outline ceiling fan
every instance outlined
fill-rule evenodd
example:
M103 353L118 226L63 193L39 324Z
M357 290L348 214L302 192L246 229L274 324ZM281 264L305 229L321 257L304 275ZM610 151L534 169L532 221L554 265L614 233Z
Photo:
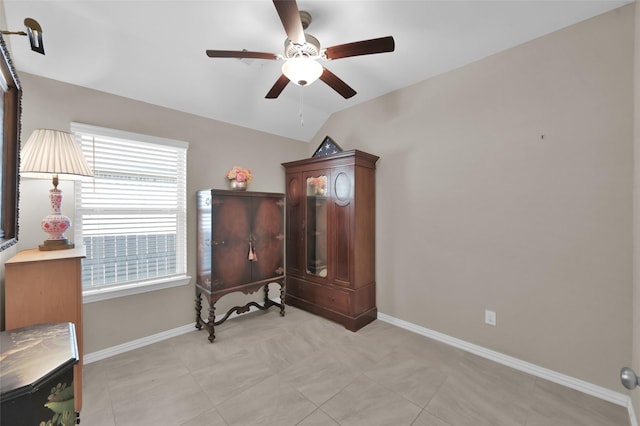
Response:
M305 11L299 11L295 0L272 0L285 30L287 36L283 55L253 51L205 50L208 56L214 58L248 58L286 61L282 68L283 73L264 98L273 99L278 97L290 81L300 86L304 86L310 84L318 78L346 99L355 95L356 91L330 71L322 66L317 60L322 59L331 60L355 56L390 52L394 51L395 43L392 36L365 40L343 44L321 49L319 41L313 36L304 32L311 22L311 15Z

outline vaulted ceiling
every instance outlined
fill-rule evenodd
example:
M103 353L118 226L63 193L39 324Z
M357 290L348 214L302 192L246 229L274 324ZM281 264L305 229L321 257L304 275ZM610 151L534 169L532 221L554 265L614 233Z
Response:
M309 141L333 113L429 78L629 3L632 0L508 0L496 1L474 0L460 1L380 0L298 0L298 9L310 12L313 20L306 32L318 38L322 47L391 35L395 38L395 52L325 61L321 63L357 91L357 95L346 100L321 81L305 87L289 84L277 99L265 99L265 95L281 74L282 61L223 59L213 59L206 56L206 49L247 50L282 54L286 34L271 0L199 0L195 1L143 0L2 0L4 30L22 30L24 17L35 18L43 28L45 56L30 51L27 37L10 36L11 52L16 68L21 71L303 141Z

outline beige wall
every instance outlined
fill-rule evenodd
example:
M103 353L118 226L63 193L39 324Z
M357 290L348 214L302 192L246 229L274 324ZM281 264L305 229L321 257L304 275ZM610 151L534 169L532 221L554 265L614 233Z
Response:
M640 7L636 2L635 13L635 48L634 52L635 62L634 74L635 90L635 107L634 118L635 130L634 134L635 146L634 166L635 174L635 187L634 191L635 199L634 217L635 221L634 254L634 283L633 298L634 302L633 313L634 316L632 334L633 332L632 367L640 375ZM636 419L640 420L640 387L638 387L632 393Z
M380 312L621 392L619 369L631 361L632 288L633 126L633 6L629 6L333 115L308 148L313 149L328 134L345 149L357 148L380 156L377 172L377 301ZM484 309L497 311L497 327L484 325Z
M258 191L282 192L284 188L284 173L280 163L306 157L307 144L131 100L27 74L20 73L24 91L22 140L26 140L34 128L44 127L68 130L72 121L189 142L187 187L188 199L188 272L195 278L195 190L210 188L225 188L227 184L224 175L231 166L238 164L252 169L255 177L250 189ZM84 305L84 335L85 354L195 322L193 281L191 285ZM51 182L22 178L20 206L20 249L35 247L47 237L39 228L39 222L49 210L47 192ZM231 295L221 299L217 306L217 313L223 313L240 301L245 302L259 296ZM63 212L73 219L73 183L63 182L61 186L64 192Z

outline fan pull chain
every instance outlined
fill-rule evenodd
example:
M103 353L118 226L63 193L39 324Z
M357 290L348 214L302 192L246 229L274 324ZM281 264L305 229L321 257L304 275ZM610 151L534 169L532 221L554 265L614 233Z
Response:
M299 114L301 126L302 127L304 126L303 107L303 88L304 87L300 86L300 101Z

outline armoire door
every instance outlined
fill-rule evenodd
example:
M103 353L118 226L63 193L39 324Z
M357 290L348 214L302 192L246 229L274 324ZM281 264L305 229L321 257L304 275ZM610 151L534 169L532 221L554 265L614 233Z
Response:
M303 184L302 173L287 173L286 178L286 207L287 211L286 230L288 243L286 247L287 273L299 276L303 275L305 268L305 252L302 248L305 244L305 234L304 230L305 226L304 217L305 211L306 193L303 189Z
M252 270L252 281L260 281L284 275L284 260L283 256L284 240L283 224L284 220L284 202L283 198L275 197L255 197L253 201L252 211L254 212L250 236L250 249L253 250L253 258L250 262Z
M238 197L222 195L215 195L211 201L212 216L211 220L212 226L211 256L212 260L211 277L212 282L211 291L215 292L231 288L252 281L251 262L248 261L252 220L252 199L248 197Z
M323 280L331 276L332 270L329 258L329 233L331 224L329 222L330 197L331 191L330 184L331 170L315 170L303 173L304 194L305 200L304 206L305 236L305 274L316 280Z
M332 261L332 277L334 284L346 287L351 287L353 278L354 256L354 235L355 231L354 198L354 167L345 166L332 169L331 182L331 219L332 229L329 238L331 250L330 257Z

